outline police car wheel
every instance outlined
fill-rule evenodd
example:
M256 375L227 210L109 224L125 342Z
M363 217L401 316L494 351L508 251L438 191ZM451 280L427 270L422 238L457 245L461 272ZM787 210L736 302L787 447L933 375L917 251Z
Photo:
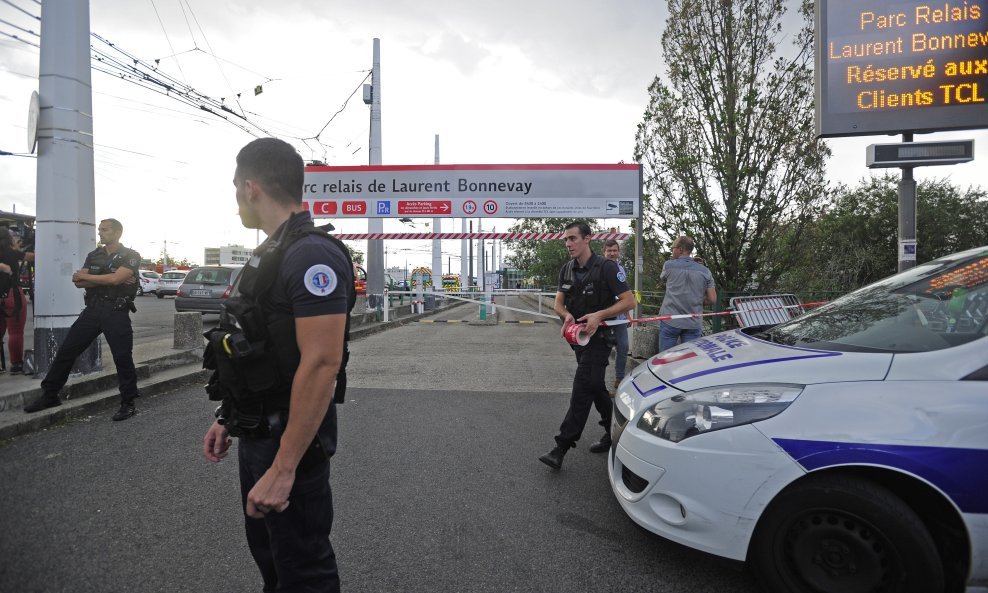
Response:
M748 556L750 567L768 592L814 593L836 591L843 593L860 593L874 591L893 593L918 593L944 590L943 566L933 538L915 511L889 490L870 480L839 476L808 478L790 487L777 496L761 518L754 534Z

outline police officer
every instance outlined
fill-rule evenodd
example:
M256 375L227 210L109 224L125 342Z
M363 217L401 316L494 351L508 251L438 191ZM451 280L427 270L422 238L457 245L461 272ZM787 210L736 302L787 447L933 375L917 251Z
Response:
M111 417L115 421L125 420L135 414L134 400L139 396L136 373L132 355L133 345L133 334L129 313L137 311L133 301L138 286L137 275L141 259L139 253L120 244L124 226L117 220L111 218L100 221L98 230L101 246L88 254L82 268L73 274L72 280L76 287L85 289L85 307L66 335L41 385L44 392L35 401L25 406L25 412L31 413L60 405L58 394L66 382L76 358L86 350L99 335L103 334L110 348L116 367L121 399L120 409Z
M239 276L233 296L225 304L218 328L208 333L206 364L217 369L207 388L211 398L223 400L216 420L204 436L203 451L208 460L219 463L227 454L233 438L237 436L241 491L248 545L264 581L264 591L340 591L335 554L329 538L334 513L329 479L330 457L336 450L337 420L333 386L343 362L348 311L354 298L352 268L345 246L314 227L310 216L303 208L303 160L289 144L271 137L250 142L238 153L234 182L240 218L245 227L264 230L268 237Z
M624 276L615 262L593 253L590 246L591 229L586 222L573 222L565 228L564 240L571 259L561 268L554 306L555 313L563 320L562 336L573 323L585 324L590 340L586 346L572 345L578 364L573 383L569 408L555 439L557 446L538 459L553 469L560 469L565 454L579 440L589 415L591 405L595 405L601 416L605 433L601 440L590 447L591 452L605 452L611 444L610 434L611 402L605 383L605 373L612 345L613 334L605 328L599 328L600 323L634 307L634 299Z

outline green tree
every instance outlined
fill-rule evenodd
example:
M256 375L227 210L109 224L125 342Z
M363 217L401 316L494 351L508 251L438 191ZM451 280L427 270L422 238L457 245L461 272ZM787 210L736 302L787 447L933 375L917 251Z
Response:
M659 278L663 266L669 255L669 245L658 238L646 228L643 237L643 251L642 256L643 264L641 289L643 293L664 292L664 284ZM634 290L635 258L635 246L637 230L637 221L632 221L632 232L622 245L621 262L627 270L629 286ZM657 307L659 303L647 303Z
M187 267L191 268L199 266L197 263L191 262L187 258L178 259L172 258L168 258L167 265L170 267ZM158 259L154 261L154 265L165 265L165 261L163 257L159 257Z
M546 241L542 240L505 240L505 246L513 252L507 259L509 266L525 271L528 277L533 278L536 286L553 288L557 285L559 270L569 257L563 241L559 240ZM525 219L515 223L508 232L550 233L563 232L572 219ZM597 220L591 219L586 221L594 233L603 231ZM590 245L595 253L602 254L602 242L595 241Z
M359 265L363 265L364 261L364 255L363 251L359 250L347 245L353 263Z
M813 219L825 190L824 162L830 151L815 139L813 116L811 5L801 5L805 25L794 37L795 49L783 56L776 45L782 38L781 18L785 12L785 0L668 0L670 16L661 42L667 67L666 81L657 77L649 88L650 101L636 135L636 158L643 166L647 194L645 238L654 238L666 247L679 233L692 236L711 270L720 290L771 289L782 274L797 260L800 233Z
M791 269L784 282L787 289L799 292L814 291L830 291L847 292L895 273L898 267L898 174L887 173L862 179L856 187L840 187L824 213L800 239L809 247L803 253L803 260ZM979 188L962 189L943 179L921 181L917 186L917 262L921 263L959 251L988 244L988 192Z

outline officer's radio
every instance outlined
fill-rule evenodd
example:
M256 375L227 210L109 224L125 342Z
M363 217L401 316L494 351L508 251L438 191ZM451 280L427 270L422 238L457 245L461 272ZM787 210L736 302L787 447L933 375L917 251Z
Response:
M224 335L221 342L225 352L230 358L239 359L248 357L253 354L253 349L250 343L242 332L231 332Z

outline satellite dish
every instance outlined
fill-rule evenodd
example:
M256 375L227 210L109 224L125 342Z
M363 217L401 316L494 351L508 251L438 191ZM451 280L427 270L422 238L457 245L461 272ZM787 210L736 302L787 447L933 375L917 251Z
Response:
M33 91L29 103L27 132L28 148L28 153L33 154L36 148L38 132L38 123L40 111L40 98L37 91Z

